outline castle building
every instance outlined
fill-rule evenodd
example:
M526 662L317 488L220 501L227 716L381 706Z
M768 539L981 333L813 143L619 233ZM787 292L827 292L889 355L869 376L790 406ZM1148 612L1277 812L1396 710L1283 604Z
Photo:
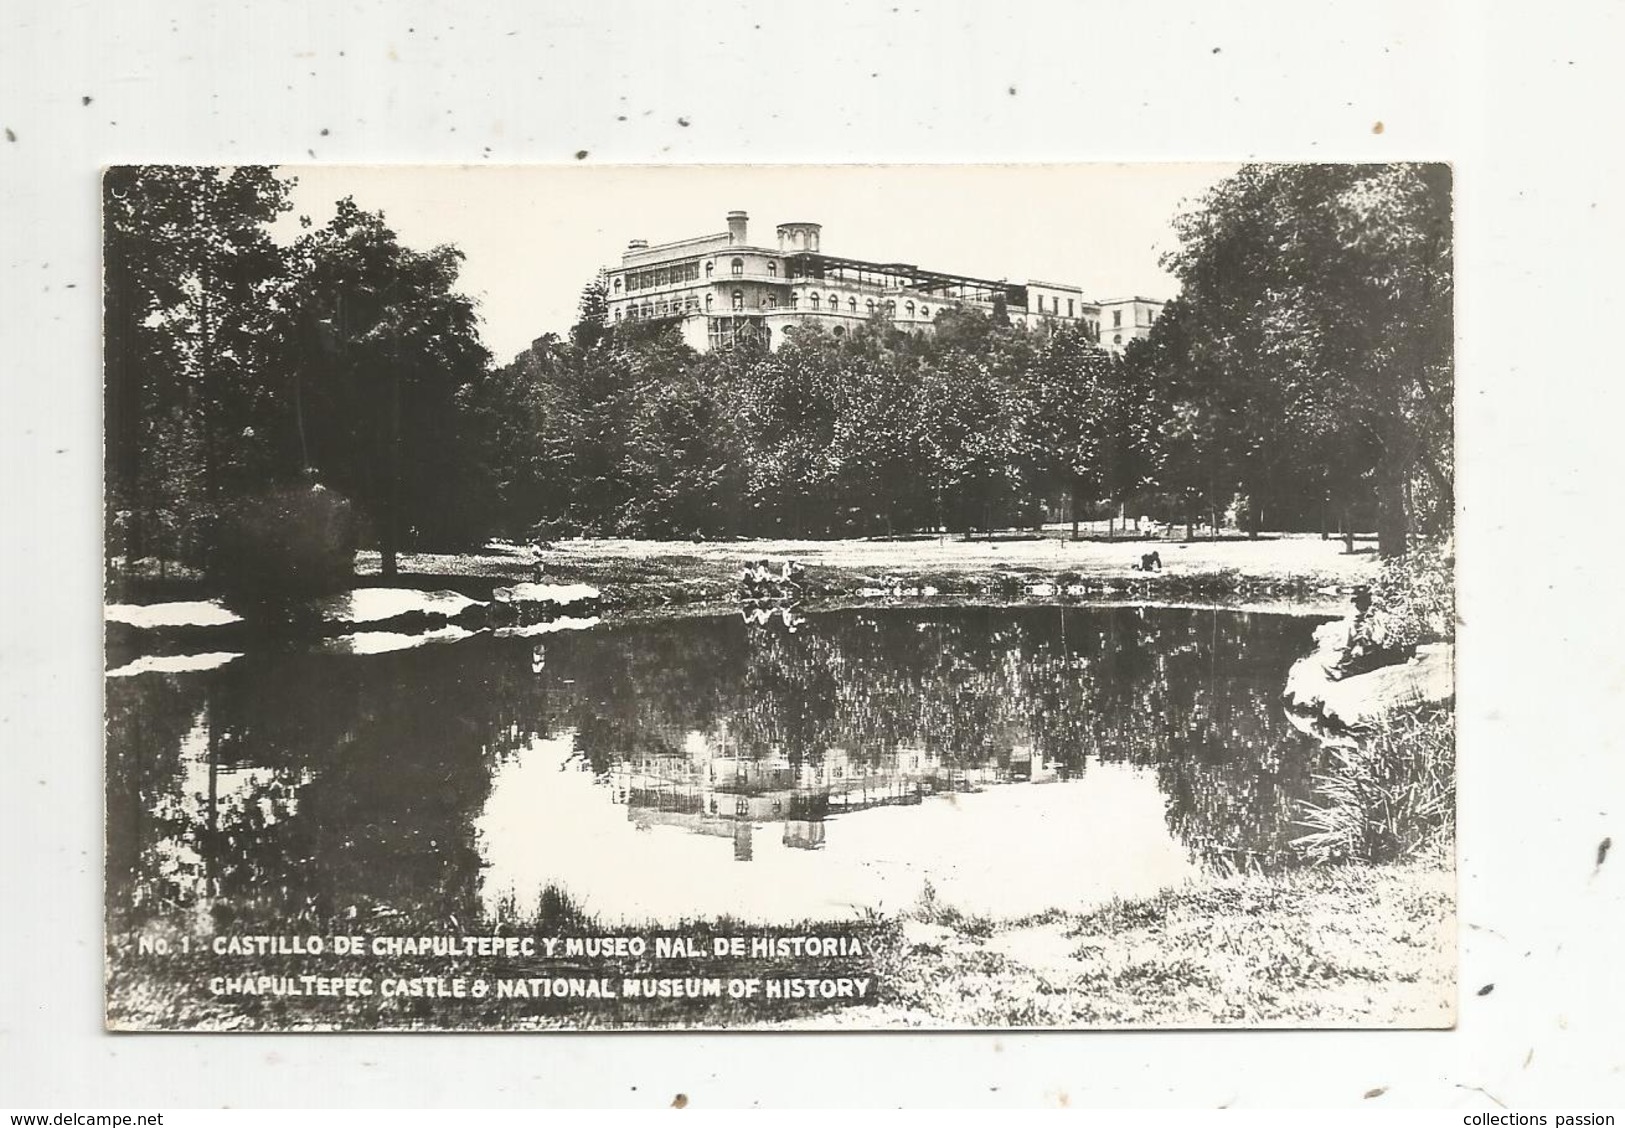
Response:
M1027 326L1086 325L1108 349L1121 350L1130 340L1147 335L1165 303L1144 296L1098 301L1087 298L1079 286L1034 280L1018 283L924 269L910 263L880 262L828 254L821 251L821 224L810 222L780 223L774 248L751 244L745 211L728 212L726 231L652 246L642 239L631 240L619 265L605 269L611 325L635 321L676 322L686 343L703 352L752 336L776 348L791 325L820 325L838 336L871 319L882 319L902 329L929 332L935 317L945 308L967 307L993 314L1001 306L1012 323Z

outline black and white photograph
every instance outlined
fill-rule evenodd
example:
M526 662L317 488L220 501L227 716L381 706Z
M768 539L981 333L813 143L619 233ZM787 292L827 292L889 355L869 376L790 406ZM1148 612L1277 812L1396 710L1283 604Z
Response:
M1455 173L1444 161L974 164L600 165L112 164L101 176L104 421L105 1025L112 1031L1447 1029L1458 1016L1456 800Z

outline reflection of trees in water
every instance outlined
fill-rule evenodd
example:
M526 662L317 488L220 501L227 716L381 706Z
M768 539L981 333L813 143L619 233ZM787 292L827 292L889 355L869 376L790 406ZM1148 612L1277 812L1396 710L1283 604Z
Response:
M190 904L202 897L223 912L260 903L287 917L307 911L315 916L402 906L469 919L477 903L473 892L479 861L470 826L487 797L493 759L545 729L546 697L518 664L467 660L454 646L364 657L265 655L202 674L144 676L109 683L109 875L115 894L133 876L121 899L131 907ZM154 855L197 856L198 864L178 876L154 860ZM195 719L201 739L186 741Z
M365 657L263 654L208 673L116 679L108 690L110 887L130 905L184 904L205 893L221 905L263 900L285 913L404 907L473 919L479 862L472 824L486 801L493 767L537 739L574 728L579 768L606 778L616 764L652 758L681 761L693 732L735 757L817 765L835 747L857 766L895 763L899 748L928 748L949 768L1005 765L1015 749L1028 747L1065 776L1081 774L1091 758L1152 768L1167 796L1168 825L1192 850L1213 861L1275 856L1292 836L1292 800L1309 792L1313 747L1284 722L1277 701L1284 669L1309 641L1308 620L1211 612L1073 607L844 612L813 616L798 633L750 627L735 618L669 620L549 636L544 667L534 673L531 641L485 639ZM200 873L159 865L153 852L164 842L171 855L193 851ZM182 796L213 778L215 802Z
M181 750L203 704L203 688L197 679L145 674L138 678L109 679L106 688L106 853L109 924L116 932L116 913L121 904L149 908L183 902L182 875L159 858L160 844L171 839L182 847L200 832L195 820L176 818L185 787Z
M1285 668L1306 647L1312 623L1302 619L1221 612L1130 608L962 609L910 613L857 611L814 616L797 635L720 618L627 629L624 640L597 633L572 637L566 663L577 676L566 715L597 772L616 762L648 756L684 757L682 735L696 730L736 757L819 763L827 749L840 748L856 763L877 764L901 746L934 749L947 766L1006 764L1014 748L1028 746L1065 775L1081 774L1092 757L1153 768L1167 797L1170 828L1203 858L1233 865L1267 865L1283 857L1293 836L1293 798L1308 795L1316 753L1282 718L1278 699Z

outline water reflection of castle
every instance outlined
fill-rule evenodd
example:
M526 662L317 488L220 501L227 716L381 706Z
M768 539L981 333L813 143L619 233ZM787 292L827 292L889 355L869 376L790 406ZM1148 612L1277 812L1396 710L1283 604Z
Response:
M614 802L627 805L629 819L640 827L680 826L694 833L732 838L735 860L752 860L754 833L770 823L782 824L782 843L788 847L812 850L825 845L827 818L881 806L920 804L933 794L975 792L993 784L1052 781L1061 778L1057 766L1029 746L1017 746L997 753L990 747L982 763L969 765L946 762L932 749L903 747L857 757L840 748L827 748L819 758L793 761L776 750L764 756L743 755L725 738L691 732L681 754L642 754L617 763L609 775Z

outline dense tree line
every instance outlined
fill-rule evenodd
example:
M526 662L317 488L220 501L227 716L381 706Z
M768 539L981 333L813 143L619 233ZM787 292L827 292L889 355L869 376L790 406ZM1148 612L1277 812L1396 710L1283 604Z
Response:
M489 453L494 486L488 518L493 528L516 534L538 524L574 532L647 536L900 534L927 528L973 530L1034 523L1045 499L1068 493L1092 499L1131 497L1151 482L1157 461L1149 404L1128 385L1129 369L1077 328L1046 333L1013 328L975 310L943 310L931 336L909 335L878 319L839 337L813 327L792 327L774 350L752 340L710 354L693 352L670 327L577 325L568 342L545 336L511 364L491 374L475 394L500 439ZM501 421L523 417L527 425L509 429ZM595 306L591 286L582 310Z
M458 292L459 251L404 247L382 217L344 199L329 222L287 235L290 181L267 168L118 168L105 178L108 537L109 563L176 562L203 573L320 570L311 559L276 560L288 529L348 560L345 535L379 548L388 575L401 548L453 548L545 530L639 536L848 535L1024 526L1039 521L1045 502L1070 496L1074 519L1129 509L1180 522L1232 517L1249 529L1378 526L1384 553L1448 528L1453 500L1451 183L1447 166L1246 166L1176 222L1181 246L1165 260L1183 286L1148 335L1115 356L1077 327L1013 327L1004 311L942 310L930 335L907 334L879 318L841 336L810 327L700 355L658 323L609 326L602 278L585 288L578 321L566 336L544 335L510 364L494 368L479 338L474 304Z
M104 181L108 557L125 574L146 560L209 574L277 570L270 582L321 582L310 573L325 555L342 559L357 538L378 544L388 573L402 544L415 540L445 542L480 535L463 517L462 499L479 487L459 398L489 366L471 302L455 290L461 254L451 246L419 251L403 246L381 217L343 199L329 223L278 239L273 225L288 211L291 182L269 168L146 167L114 168Z
M1167 448L1169 486L1212 507L1236 493L1247 499L1246 521L1280 525L1317 508L1341 514L1372 504L1384 555L1399 555L1413 536L1432 537L1449 530L1453 512L1453 258L1450 168L1445 165L1259 165L1242 168L1176 223L1182 246L1166 260L1184 286L1142 349L1130 356L1147 381L1165 388L1170 407Z

